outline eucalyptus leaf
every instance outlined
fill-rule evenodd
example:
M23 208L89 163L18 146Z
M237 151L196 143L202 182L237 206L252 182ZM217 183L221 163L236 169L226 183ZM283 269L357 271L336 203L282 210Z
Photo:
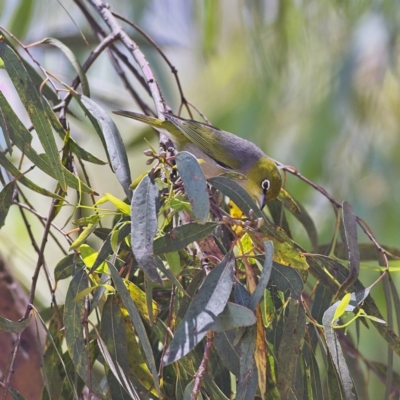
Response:
M23 331L29 324L31 320L31 316L21 321L12 321L6 318L0 316L0 330L7 331L5 332L19 333Z
M41 143L47 155L47 159L55 177L64 191L66 191L67 184L64 177L63 169L56 144L50 124L48 120L39 94L21 60L14 51L3 42L0 42L0 56L4 63L6 69L18 93L20 98L26 109Z
M231 329L240 328L253 325L256 323L256 318L254 313L246 307L240 306L240 305L228 302L225 307L223 311L217 316L214 322L210 328L210 330L217 332L223 332Z
M5 224L5 220L7 216L9 210L12 204L13 199L13 195L15 187L15 181L12 181L2 188L0 192L0 228Z
M182 179L186 195L187 195L192 206L193 213L195 218L198 223L203 224L207 221L210 209L209 198L206 181L202 170L197 159L190 153L183 151L175 155L175 160L180 175Z
M163 285L162 280L157 270L157 263L154 255L153 244L153 240L156 233L158 225L157 218L156 204L158 196L158 187L153 183L147 174L136 188L132 197L131 210L131 242L132 250L139 265L148 276L157 283Z
M343 390L344 399L349 400L356 399L355 390L353 382L348 368L337 336L333 329L332 324L337 307L341 304L337 302L326 310L323 317L322 322L324 329L326 342L332 364L341 386Z
M80 376L87 385L91 382L91 387L94 393L101 399L106 399L106 395L101 390L96 378L91 371L92 367L89 363L87 354L89 350L86 343L83 333L83 327L82 322L85 316L85 300L74 301L74 298L81 292L88 287L88 278L86 272L81 269L76 272L69 286L65 301L64 316L65 336L67 347L76 370Z
M154 254L160 254L180 250L184 248L195 241L202 240L211 234L217 226L219 224L212 222L207 222L206 224L190 223L183 225L173 229L169 232L154 241Z
M145 328L138 310L130 295L128 290L114 265L107 261L111 275L119 295L123 303L129 314L130 319L139 339L139 342L143 350L146 360L147 365L153 377L155 388L160 395L160 389L157 370L151 345Z
M166 365L178 360L185 355L201 341L212 326L218 316L224 310L231 292L233 283L233 272L235 261L232 255L228 255L221 263L208 274L198 292L193 298L185 315L178 327L171 343L164 354L163 364Z
M79 103L84 105L84 110L97 120L101 127L105 145L106 151L109 157L110 164L118 179L125 193L129 200L132 198L132 193L130 189L131 179L129 164L125 147L120 134L114 122L104 110L96 103L84 95L77 97L80 99Z

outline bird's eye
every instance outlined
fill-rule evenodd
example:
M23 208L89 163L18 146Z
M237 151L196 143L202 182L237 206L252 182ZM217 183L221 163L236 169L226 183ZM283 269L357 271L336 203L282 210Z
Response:
M270 186L270 181L268 179L264 179L266 180L262 181L261 186L264 193L265 193L269 190Z

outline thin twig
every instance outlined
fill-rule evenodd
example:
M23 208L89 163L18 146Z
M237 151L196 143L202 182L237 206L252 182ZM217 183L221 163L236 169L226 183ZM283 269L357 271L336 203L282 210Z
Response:
M196 373L194 383L193 390L190 397L190 400L196 400L200 392L203 380L205 375L212 349L214 340L214 331L207 331L207 338L206 345L204 351L202 360L197 372Z
M164 100L154 75L144 55L136 44L126 33L117 22L115 18L110 10L108 5L99 0L88 0L101 16L115 37L118 37L137 62L150 89L157 113L158 117L163 119L166 108Z

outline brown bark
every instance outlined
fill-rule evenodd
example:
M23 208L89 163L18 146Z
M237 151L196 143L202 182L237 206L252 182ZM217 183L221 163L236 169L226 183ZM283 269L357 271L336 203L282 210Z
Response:
M10 386L18 391L27 399L34 400L41 399L43 384L43 378L41 372L41 361L40 354L41 350L38 345L35 320L32 320L28 327L22 332L21 344L15 360ZM24 313L27 305L28 297L21 286L11 274L10 269L6 264L2 258L0 258L0 316L14 321L18 321ZM0 330L0 380L4 383L9 370L9 365L14 349L14 345L17 334L3 331ZM3 398L4 388L0 386L0 398ZM11 394L8 394L7 399L12 399ZM43 339L42 331L40 335Z

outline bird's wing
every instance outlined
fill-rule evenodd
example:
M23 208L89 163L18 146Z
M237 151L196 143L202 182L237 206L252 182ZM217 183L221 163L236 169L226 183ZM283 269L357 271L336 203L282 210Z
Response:
M166 120L172 123L195 145L202 151L217 162L219 164L225 168L230 169L236 169L235 160L228 159L226 153L222 147L221 139L225 136L233 137L236 138L235 135L223 131L210 125L207 125L196 121L186 120L180 118L169 114L165 114Z

